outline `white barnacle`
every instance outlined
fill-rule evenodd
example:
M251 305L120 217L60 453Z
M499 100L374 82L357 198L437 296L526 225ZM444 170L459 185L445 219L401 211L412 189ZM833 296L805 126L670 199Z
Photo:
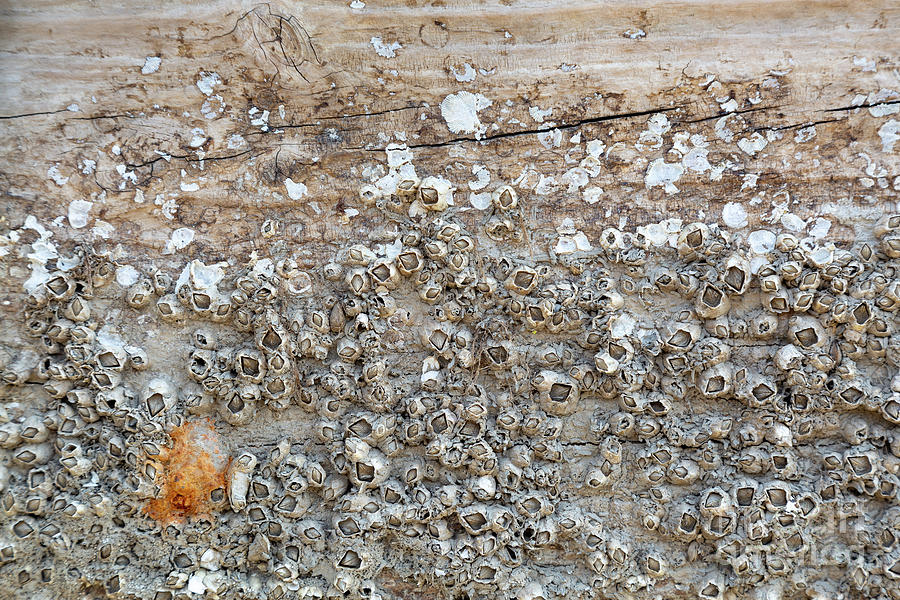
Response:
M244 509L247 505L247 497L250 485L250 476L257 464L257 458L251 452L244 452L234 459L233 459L229 465L226 476L228 481L228 496L229 502L233 510L238 512Z

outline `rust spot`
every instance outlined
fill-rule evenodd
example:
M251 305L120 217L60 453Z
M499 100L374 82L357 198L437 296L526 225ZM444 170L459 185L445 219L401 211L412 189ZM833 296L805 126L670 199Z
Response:
M145 506L144 511L150 517L165 524L181 521L186 517L207 515L214 506L212 491L226 488L226 473L230 460L220 438L209 421L186 422L170 433L173 443L173 448L163 450L159 457L160 468L156 480L161 489L159 495Z

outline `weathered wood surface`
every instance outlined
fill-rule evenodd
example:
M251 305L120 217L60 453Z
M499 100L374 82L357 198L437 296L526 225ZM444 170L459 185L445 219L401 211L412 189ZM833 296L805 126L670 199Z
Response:
M896 175L896 155L882 153L876 131L883 121L857 105L897 103L897 94L868 98L880 90L897 88L899 7L889 2L731 2L723 4L676 2L647 7L640 3L407 3L401 6L369 2L359 11L340 3L249 4L223 3L167 3L151 8L48 3L8 4L2 23L2 167L7 227L19 227L27 213L50 218L65 214L71 200L98 198L90 214L114 225L116 242L162 249L172 229L189 226L198 232L192 250L251 249L262 221L274 217L308 225L299 240L331 241L363 223L340 224L333 207L354 204L361 167L384 161L380 150L400 135L413 148L420 170L446 173L463 189L475 163L488 165L492 184L515 179L527 167L558 178L585 150L567 142L574 133L608 142L633 140L646 128L647 114L664 110L675 129L704 135L710 142L709 163L731 161L720 182L708 183L706 175L681 178L678 195L642 185L647 163L642 155L606 165L598 185L618 187L592 208L564 188L536 201L564 210L594 233L625 214L632 225L673 213L716 218L724 201L750 199L758 190L742 186L745 173L754 173L770 190L782 185L802 217L824 203L845 198L864 206L870 190L859 184L867 165L861 151ZM482 93L494 103L478 115L489 127L482 141L449 132L438 107L446 96L461 89ZM737 139L755 131L778 131L788 142L752 158L714 136L713 129L729 97L737 102L728 124ZM208 119L201 113L206 97L195 83L209 71L219 75ZM564 133L560 148L544 148L535 133L552 122ZM307 184L310 195L297 202L286 197L282 182L287 176ZM797 129L816 122L817 140L802 146L789 143ZM392 59L377 55L370 38L403 45ZM269 112L268 132L253 124L252 108ZM168 220L153 200L159 196L178 204ZM162 58L158 72L141 74L147 56ZM530 107L554 111L540 124L527 113ZM46 173L54 165L69 182L59 187ZM193 128L202 128L206 142L192 148ZM467 63L475 70L473 81L457 82ZM97 161L94 173L81 173L84 159ZM198 191L181 191L181 182L199 182ZM233 134L242 135L245 145L227 147ZM310 199L318 203L325 216L310 210ZM763 213L769 201L750 212ZM146 201L134 202L137 189ZM83 238L91 227L73 233Z

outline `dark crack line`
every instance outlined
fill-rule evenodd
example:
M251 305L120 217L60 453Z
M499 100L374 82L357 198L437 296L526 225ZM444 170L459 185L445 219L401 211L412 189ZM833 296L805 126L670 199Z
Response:
M40 116L57 114L63 112L67 112L67 109L59 109L61 110L27 113L16 115L0 116L0 120L8 120L36 116Z
M845 119L839 118L837 119L827 119L815 121L808 121L800 123L780 126L776 127L759 127L753 128L750 130L756 132L769 130L776 131L781 131L802 128L817 125L837 122L841 122Z
M223 160L227 160L240 157L251 153L253 151L249 149L232 155L208 157L201 158L189 155L177 155L167 154L142 163L132 164L126 163L126 167L132 169L136 169L152 165L162 160L169 160L174 159L183 160L189 163L198 162L214 162Z
M533 129L502 133L486 136L480 139L471 137L460 137L440 142L413 144L408 145L409 149L439 147L464 142L487 142L527 135L532 135L555 130L570 130L591 124L650 115L678 110L682 105L664 108L594 117L543 129ZM344 150L384 151L384 148L349 147Z
M891 101L888 101L870 104L866 103L853 106L839 107L838 108L822 109L822 112L834 112L847 111L864 108L870 108L874 107L900 104L900 100L895 100Z
M269 124L269 131L252 131L244 133L245 136L260 135L269 135L275 133L276 130L287 129L312 128L321 126L321 121L332 121L365 117L373 117L382 115L410 110L416 110L423 107L420 105L403 107L368 113L351 114L330 116L326 116L319 118L316 122L281 124L277 125Z
M124 114L113 114L111 115L101 115L82 117L73 117L72 120L81 120L85 121L94 120L105 119L132 118L136 118L132 115Z
M720 113L716 115L695 119L681 121L681 123L697 123L714 120L733 115L740 115L755 112L775 109L784 107L782 105L771 106L753 107L746 109Z

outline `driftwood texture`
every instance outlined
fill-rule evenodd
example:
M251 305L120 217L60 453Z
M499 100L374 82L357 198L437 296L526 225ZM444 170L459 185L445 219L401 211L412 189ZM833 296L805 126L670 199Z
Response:
M710 138L710 162L733 161L715 185L685 177L676 196L642 185L647 162L627 160L603 176L620 188L588 210L577 194L554 193L545 200L595 232L624 214L632 225L672 214L718 218L723 202L752 198L755 188L742 188L744 173L756 173L769 190L784 188L803 218L824 204L845 198L864 206L872 190L857 184L867 165L859 152L875 157L881 146L876 131L882 122L860 106L897 101L868 95L897 86L897 7L886 1L857 4L789 2L669 3L646 7L636 3L407 3L390 6L371 1L358 11L340 3L253 4L205 3L120 8L47 2L7 6L3 20L2 165L7 226L20 226L26 213L55 219L74 200L106 192L90 215L115 225L117 243L161 250L171 230L184 225L199 232L192 250L252 250L261 223L269 217L309 223L297 241L327 244L363 222L341 226L333 214L358 194L354 170L383 159L382 149L401 133L421 164L450 165L462 180L476 163L490 166L493 182L514 180L529 165L538 173L564 173L565 147L545 149L535 134L551 121L564 135L626 140L645 129L647 115L663 111L678 128ZM752 158L712 135L730 97L737 102L728 126L737 137L768 129L789 137L808 124L818 124L815 146L798 159L793 144ZM481 141L449 132L438 107L447 95L462 90L484 93L494 103L479 115L490 126ZM310 195L296 203L285 197L282 181L288 177L305 182ZM212 71L220 78L204 118L205 95L195 83ZM153 201L158 195L176 200L175 218L167 221ZM378 56L371 38L402 45L393 58ZM187 179L207 178L198 191L180 191L182 168ZM142 75L145 57L161 57L159 71ZM552 111L541 125L528 114L531 107ZM54 165L69 182L59 187L46 173ZM457 81L468 63L475 71L472 82ZM268 131L250 122L268 110ZM206 139L199 147L190 146L196 127ZM246 142L231 150L227 141L236 133ZM85 159L98 162L92 174L79 167ZM252 175L253 184L238 185L241 174ZM322 215L309 208L310 198L320 204ZM144 204L134 203L135 190L143 191ZM115 169L123 164L129 174L126 180Z
M420 176L439 175L454 183L459 220L476 229L485 214L468 208L473 194L513 182L519 192L530 254L542 260L552 254L563 218L596 245L607 226L629 230L676 216L687 222L748 222L737 229L791 229L798 219L801 238L819 217L830 221L829 239L846 245L857 237L857 228L896 208L900 193L898 110L900 99L900 4L891 1L551 2L547 0L359 2L69 2L7 2L0 9L0 283L0 340L13 356L26 347L23 318L26 282L37 272L32 245L44 227L62 255L79 243L141 270L163 266L176 275L192 259L241 265L251 259L293 252L308 269L325 262L348 240L392 241L360 199L360 187L387 173L386 151L391 143L407 145ZM476 112L481 129L449 123L442 102L463 91L482 95L490 103ZM289 434L291 423L254 423L230 443L270 450L277 434ZM684 168L667 186L650 173L653 160L679 164L690 148L700 148L705 168ZM378 585L398 598L432 597L439 592L383 570ZM599 170L580 183L572 169L589 155L588 140L603 141ZM85 578L87 592L115 594L117 586ZM150 355L166 357L167 340L147 341ZM26 405L39 395L30 389L6 400ZM3 582L23 581L9 566ZM164 573L147 575L148 585L158 585ZM183 354L174 354L170 364L182 370ZM267 226L279 231L270 243Z

